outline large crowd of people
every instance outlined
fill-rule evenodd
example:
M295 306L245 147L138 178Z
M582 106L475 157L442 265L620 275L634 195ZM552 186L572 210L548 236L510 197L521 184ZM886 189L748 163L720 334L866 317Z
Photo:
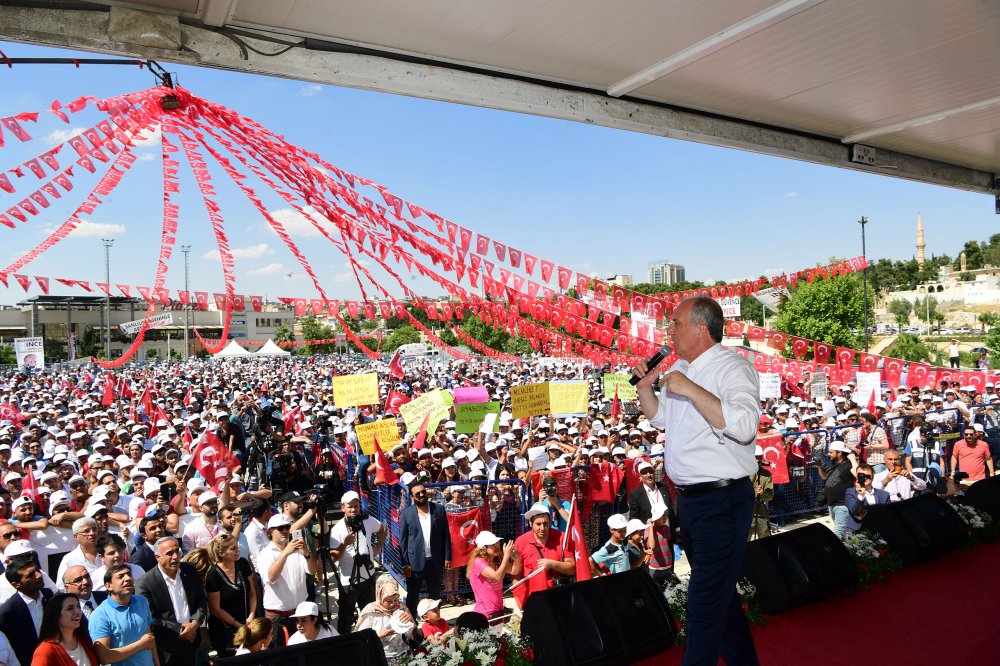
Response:
M525 595L573 578L578 564L562 538L573 508L565 493L579 497L588 474L609 474L610 497L586 503L590 575L607 575L642 567L661 586L672 580L682 544L676 487L664 470L664 449L672 445L659 419L632 403L619 404L603 387L604 368L569 359L533 358L514 365L484 358L466 363L436 357L409 361L402 378L393 377L386 362L355 356L168 362L105 371L90 367L50 372L7 372L0 381L0 664L203 664L213 655L241 654L372 628L391 659L400 658L421 641L436 642L453 631L440 615L441 595L466 580L475 612L492 619L505 615L506 584L522 579ZM857 529L868 505L904 500L920 492L960 493L964 484L993 474L1000 449L1000 395L991 380L982 393L968 386L887 387L873 405L850 384L814 396L808 378L781 398L753 405L759 436L778 435L791 486L818 473L836 532ZM454 414L425 436L383 410L391 390L409 397L431 390L481 385L502 406L496 433L456 434ZM525 384L568 379L589 384L588 413L515 419L510 412L511 388ZM397 420L401 439L386 455L405 488L397 514L379 521L372 498L382 491L378 461L360 448L356 426L384 418ZM492 528L478 531L465 562L454 566L448 515L481 505L490 509ZM338 408L331 392L332 376L378 372L382 404ZM211 432L238 458L240 466L208 485L191 452ZM758 445L758 466L749 476L763 512L775 496L771 472ZM756 512L751 532L766 533L773 522Z

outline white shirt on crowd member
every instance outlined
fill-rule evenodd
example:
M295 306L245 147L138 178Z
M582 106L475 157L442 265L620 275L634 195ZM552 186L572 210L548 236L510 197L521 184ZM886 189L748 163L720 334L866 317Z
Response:
M255 518L251 518L243 533L246 537L250 555L250 559L257 571L261 571L258 565L258 555L269 543L265 526Z
M926 482L913 474L911 479L902 475L898 475L886 484L886 480L889 474L888 470L876 474L873 480L873 487L887 491L890 495L890 503L912 498L914 491L923 491L926 487Z
M670 369L686 375L692 381L719 398L726 426L723 430L711 426L688 399L661 390L658 397L659 405L657 413L649 422L653 427L664 430L670 444L664 451L665 469L671 480L679 486L726 479L738 479L751 476L758 469L753 447L759 422L759 382L757 372L749 361L730 350L724 350L718 342L691 362L679 360Z
M263 606L266 610L279 611L291 611L307 598L307 577L311 576L306 559L298 550L287 556L283 569L274 582L270 582L268 573L271 566L280 556L283 549L270 541L258 554L259 571L263 582Z
M342 556L338 563L338 567L342 584L349 584L353 570L356 551L358 555L371 554L371 548L370 541L373 535L378 534L382 527L382 523L371 516L366 516L363 522L364 534L358 532L356 543L345 548ZM346 540L350 533L345 519L340 519L331 530L329 548L338 548ZM361 581L367 580L372 573L364 567L359 567L358 574Z
M183 582L179 574L172 578L160 567L160 572L164 580L174 611L175 617L175 621L180 624L185 624L190 622L191 617L189 603L183 586Z

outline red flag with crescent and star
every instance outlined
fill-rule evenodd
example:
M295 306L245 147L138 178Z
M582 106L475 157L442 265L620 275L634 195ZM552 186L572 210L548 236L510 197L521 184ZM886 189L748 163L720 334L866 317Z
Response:
M591 580L592 574L589 563L589 554L585 542L579 508L574 495L571 501L566 531L563 536L562 548L564 553L573 552L576 568L576 581Z
M406 403L410 402L411 398L400 392L391 389L387 397L384 413L389 414L399 415L399 408Z
M375 478L376 483L380 483L388 485L394 485L399 483L399 478L396 472L392 467L376 438L373 437L374 458L376 467Z
M192 456L192 462L195 468L204 478L208 486L217 490L219 482L224 480L229 472L240 466L239 461L217 435L211 432L206 431L199 440Z
M787 461L783 443L782 436L777 434L760 437L757 438L757 443L763 450L763 456L762 460L771 472L773 483L778 484L788 483L790 479L787 465Z
M451 513L447 515L452 546L452 553L451 566L456 569L465 566L468 562L469 557L475 547L475 540L479 533L490 528L490 513L485 505L460 513Z

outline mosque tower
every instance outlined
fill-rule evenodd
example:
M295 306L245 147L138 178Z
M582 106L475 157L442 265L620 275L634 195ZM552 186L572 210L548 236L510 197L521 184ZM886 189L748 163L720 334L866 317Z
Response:
M925 264L925 249L924 232L921 215L918 213L917 234L916 243L918 267L922 270Z

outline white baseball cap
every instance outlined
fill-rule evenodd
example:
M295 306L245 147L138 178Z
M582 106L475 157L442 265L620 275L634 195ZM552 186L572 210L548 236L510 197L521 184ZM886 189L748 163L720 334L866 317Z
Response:
M475 537L475 545L479 548L484 548L502 541L502 539L491 532L487 530L483 530Z
M626 529L628 524L628 520L624 514L612 514L607 520L608 529Z

